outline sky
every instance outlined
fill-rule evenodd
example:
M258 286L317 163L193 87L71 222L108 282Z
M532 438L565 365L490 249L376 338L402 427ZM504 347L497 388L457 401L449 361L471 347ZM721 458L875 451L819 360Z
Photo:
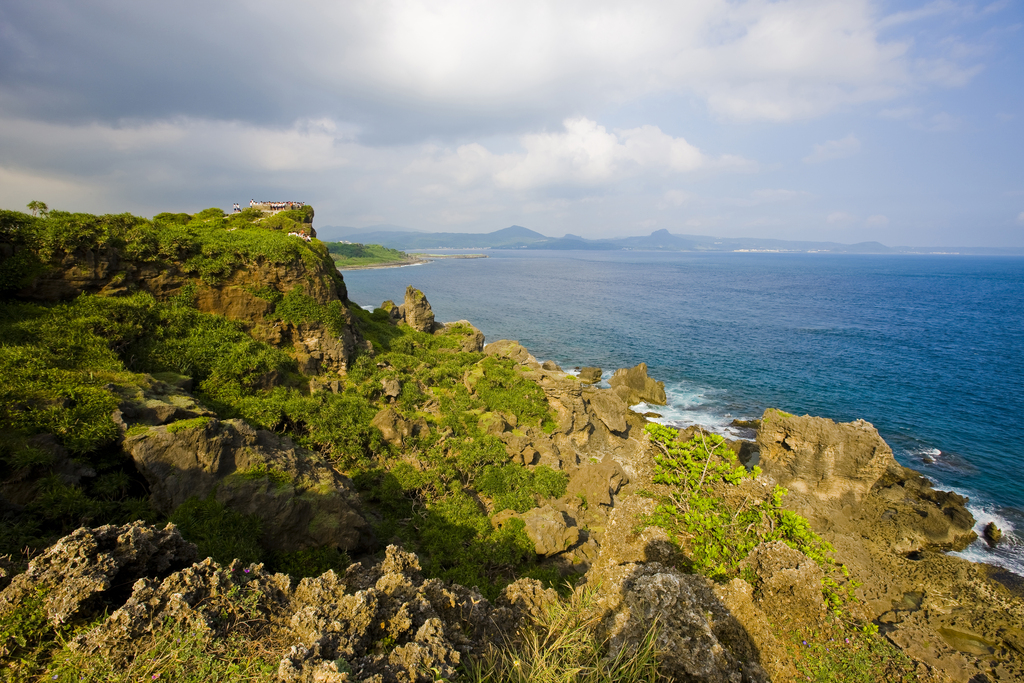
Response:
M0 5L0 208L22 209L34 199L63 210L151 215L263 200L312 203L322 238L339 232L327 226L392 225L427 231L487 232L516 224L556 237L568 233L594 238L645 234L666 228L670 233L932 246L1024 246L1024 0L892 2L864 0L694 0L667 2L419 0L269 2L265 0L4 0Z

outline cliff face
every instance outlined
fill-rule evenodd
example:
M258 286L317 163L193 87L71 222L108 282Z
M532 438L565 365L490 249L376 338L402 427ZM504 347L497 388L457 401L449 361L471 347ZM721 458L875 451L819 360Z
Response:
M275 234L275 238L295 241L294 248L269 250L266 254L250 253L229 260L212 273L202 272L190 266L189 254L183 251L178 258L148 254L132 257L124 246L81 245L69 251L53 249L36 269L37 273L16 290L17 298L44 302L67 301L84 293L116 296L138 291L148 292L161 301L181 296L189 296L198 310L243 322L254 338L278 346L294 347L301 373L312 375L328 372L345 373L358 339L347 306L347 290L343 279L323 245L317 242L305 244L301 238ZM342 323L331 329L322 320L284 321L274 314L279 301L290 294L303 296L322 306L340 301ZM6 245L11 255L25 251L27 247Z

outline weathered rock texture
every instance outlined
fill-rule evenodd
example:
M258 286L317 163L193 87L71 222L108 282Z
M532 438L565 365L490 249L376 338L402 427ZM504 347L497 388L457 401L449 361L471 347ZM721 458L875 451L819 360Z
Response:
M99 597L120 590L141 576L161 577L192 563L196 556L195 547L183 540L173 524L162 530L136 522L125 526L105 526L94 529L82 528L63 538L29 563L27 571L15 577L0 595L0 618L40 593L44 593L43 608L47 618L53 625L60 625L80 616L91 616L102 604Z
M649 479L650 456L645 453L643 428L647 420L629 410L625 402L612 390L585 386L575 377L560 370L546 369L517 341L501 340L486 345L483 353L511 359L520 365L519 371L524 378L536 382L542 389L555 418L556 427L552 433L546 433L537 426L514 425L507 421L500 429L494 424L495 434L506 444L506 449L514 460L529 465L544 465L566 471L572 476L576 469L588 463L605 461L609 458L617 464L622 475L621 485L629 481L641 482ZM463 380L468 389L473 392L478 376L470 372Z
M447 333L451 333L457 330L462 332L463 338L461 345L460 350L464 352L469 352L478 353L483 351L485 344L485 336L481 331L466 320L450 322L443 323L443 331Z
M261 565L244 566L237 561L224 568L210 559L191 565L196 549L183 541L173 525L161 531L139 524L80 530L62 540L37 559L0 594L0 616L20 605L25 598L45 589L45 611L55 625L74 618L93 619L107 609L115 610L104 621L76 637L70 646L84 653L101 655L116 665L132 657L133 648L155 637L167 623L214 638L236 635L263 637L280 649L278 680L289 682L372 681L376 683L414 683L452 678L465 655L482 653L487 644L511 635L525 618L538 615L556 596L534 580L522 579L507 587L494 605L474 590L421 577L417 557L390 546L383 561L371 568L354 563L340 576L332 571L294 583L287 575L266 573Z
M435 331L435 321L434 314L423 292L409 285L406 290L403 305L399 307L399 312L401 321L418 331L431 333Z
M668 565L678 562L679 554L662 529L638 524L657 504L652 500L629 496L612 511L598 556L586 576L587 583L599 587L599 602L606 615L602 623L601 635L609 638L610 654L635 650L653 624L658 626L658 645L663 653L660 670L663 675L681 681L767 681L768 677L760 664L757 650L744 629L715 594L712 582L698 575L686 575Z
M841 425L827 419L808 416L799 417L768 409L764 414L757 436L760 457L759 466L777 483L795 492L811 495L824 499L839 499L849 502L860 501L883 476L901 471L889 447L871 424L861 420Z
M629 406L644 402L657 405L665 405L667 401L663 382L659 382L648 376L646 363L641 363L635 367L618 369L609 380L609 385Z
M857 591L861 616L879 623L887 637L914 659L939 671L938 676L965 683L981 680L1012 681L1024 679L1024 636L1018 624L1024 623L1024 599L989 576L999 576L989 568L935 551L963 548L976 539L973 517L966 508L966 499L954 493L938 491L922 476L895 463L888 447L868 423L837 424L821 418L790 416L767 410L757 433L762 465L768 477L791 488L783 504L807 517L813 529L836 548L836 557L862 585ZM719 591L757 640L764 654L775 646L758 625L758 617L788 600L810 605L805 598L774 590L764 593L770 578L747 599L737 585ZM791 564L768 574L780 577L794 572ZM755 556L749 561L764 566Z
M215 417L215 413L202 406L189 392L192 388L192 378L172 373L162 373L159 378L147 374L141 384L125 387L119 386L114 389L121 399L118 409L112 414L112 419L123 431L134 425L158 426L176 421L202 417Z
M314 453L295 446L289 439L264 430L255 430L242 420L208 420L154 428L125 440L124 447L149 483L154 508L168 514L193 495L202 498L212 495L227 507L245 514L254 514L262 518L268 547L282 552L326 545L352 550L365 539L368 528L358 510L357 495L350 482Z
M146 291L161 301L183 293L188 285L195 285L195 305L201 311L218 314L246 323L255 338L279 346L294 346L300 370L306 374L318 374L324 371L344 372L356 346L357 336L354 331L350 312L345 307L341 313L345 321L339 334L316 322L294 324L273 319L274 303L255 293L269 290L286 294L297 288L321 305L336 301L347 302L347 291L343 280L323 246L316 243L311 247L318 257L311 259L295 258L287 262L258 259L246 263L213 282L200 282L197 275L184 272L176 262L144 262L127 259L114 247L98 249L81 248L73 252L56 254L46 270L16 294L22 298L49 301L67 300L84 293L116 296L133 291Z
M584 367L580 369L578 377L580 382L588 384L595 384L600 382L602 374L601 368L595 367Z

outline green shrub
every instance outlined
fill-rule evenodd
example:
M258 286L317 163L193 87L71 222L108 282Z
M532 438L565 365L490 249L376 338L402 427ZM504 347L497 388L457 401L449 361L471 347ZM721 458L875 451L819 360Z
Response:
M563 472L557 472L544 465L538 466L534 471L515 463L508 463L502 466L488 466L475 483L478 490L493 499L493 511L497 512L508 509L521 513L537 506L536 498L558 498L564 495L568 481L568 475Z
M193 497L181 504L170 516L170 521L176 525L184 538L197 546L199 557L210 557L225 566L236 558L247 564L261 561L264 551L259 541L261 536L261 521L255 515L243 515L226 508L211 496L205 500Z
M537 425L552 421L550 409L542 388L537 384L526 379L518 372L514 361L493 356L489 356L480 361L484 375L476 382L475 391L483 401L488 410L504 412L515 415L521 425Z
M286 573L297 578L310 577L317 577L331 569L340 575L348 567L351 561L348 554L333 547L323 546L321 547L290 552L274 553L271 558L270 564L275 571Z
M730 508L716 491L717 487L735 485L746 478L756 476L758 471L747 473L720 436L701 432L685 443L676 440L677 431L651 422L646 428L658 450L655 454L655 482L672 486L672 492L656 508L649 521L667 530L674 541L688 551L694 570L717 580L728 580L739 574L738 564L760 542L780 540L807 555L829 572L837 568L829 554L834 548L812 532L805 519L780 507L786 491L779 486L764 500L747 500L737 509Z

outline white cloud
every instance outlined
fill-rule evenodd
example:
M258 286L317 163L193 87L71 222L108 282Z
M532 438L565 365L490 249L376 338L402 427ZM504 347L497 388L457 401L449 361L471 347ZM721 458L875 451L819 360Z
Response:
M673 189L665 192L662 198L661 208L668 206L673 206L678 207L693 200L695 197L692 193L677 189Z
M837 140L831 140L824 143L814 145L813 150L808 156L802 160L806 163L818 163L831 160L840 159L852 156L858 153L861 148L861 143L852 133L844 138Z
M436 149L428 156L416 160L406 169L406 173L449 177L456 185L465 186L486 182L503 189L527 190L545 187L600 187L637 175L660 175L690 172L734 163L732 159L722 162L713 160L682 138L669 136L653 125L612 131L586 118L565 119L562 131L525 134L518 139L522 151L495 154L479 143L466 144L454 149Z
M312 203L334 224L344 221L398 222L397 213L440 226L477 224L511 212L559 217L607 194L617 194L620 182L634 183L650 195L649 207L678 207L692 196L678 187L681 178L749 167L740 157L710 157L681 137L668 135L653 125L611 130L587 118L566 119L560 130L489 140L487 146L475 141L455 147L427 143L376 147L356 142L351 128L329 119L302 120L286 128L261 127L243 123L188 119L111 126L98 123L73 125L0 118L0 198L6 206L19 207L36 198L53 206L98 211L127 210L146 215L169 209L191 211L211 205L227 206L271 193Z
M889 220L887 216L883 215L873 215L868 217L865 221L865 225L869 227L884 227L889 224Z
M829 224L845 224L856 220L854 216L846 212L839 211L835 211L828 214L825 221Z

